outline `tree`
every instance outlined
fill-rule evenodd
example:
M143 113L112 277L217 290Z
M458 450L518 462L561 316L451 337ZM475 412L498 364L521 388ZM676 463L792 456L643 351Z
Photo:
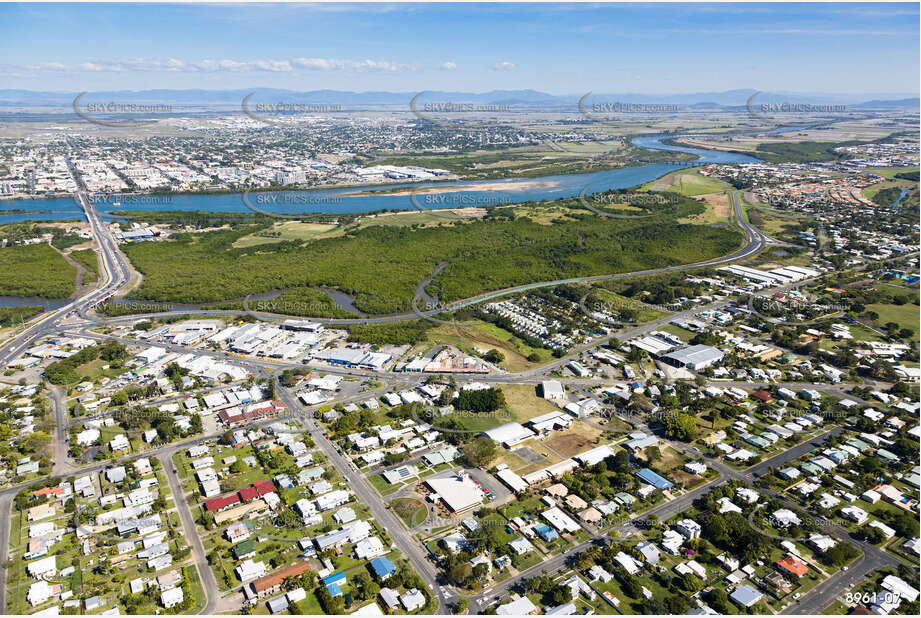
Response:
M484 360L493 364L498 364L505 360L504 356L499 350L495 349L491 349L483 356Z
M493 388L474 390L463 390L459 393L455 407L460 410L476 412L491 412L505 405L505 400L504 393L498 388Z
M624 582L622 588L625 594L626 594L632 598L637 599L642 596L642 586L636 577L628 576Z
M680 440L686 442L690 442L697 438L697 425L695 416L678 412L668 412L664 418L667 435L671 438Z
M468 561L458 561L450 566L447 571L447 575L450 581L456 585L463 586L473 574L473 570Z
M496 445L493 440L485 436L481 436L462 446L462 450L464 457L469 465L473 467L481 467L486 465L496 456Z

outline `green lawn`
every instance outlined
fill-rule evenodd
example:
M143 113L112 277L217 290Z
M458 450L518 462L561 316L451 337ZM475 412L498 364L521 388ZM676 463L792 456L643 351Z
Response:
M880 316L876 323L881 329L887 322L894 322L898 324L900 328L907 328L915 331L911 341L919 342L919 320L921 320L921 310L918 305L907 303L905 305L883 304L872 304L867 306L867 311L871 311L875 312Z

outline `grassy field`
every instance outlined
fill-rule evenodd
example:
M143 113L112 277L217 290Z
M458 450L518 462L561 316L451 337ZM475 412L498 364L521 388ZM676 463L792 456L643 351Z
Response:
M535 385L529 384L505 384L500 387L505 395L507 408L514 417L515 422L523 423L527 420L534 417L559 410L557 406L537 395Z
M867 199L874 200L879 193L888 189L897 189L899 190L911 188L918 184L909 181L897 179L893 179L877 183L863 189L861 192ZM898 197L898 193L894 192L896 200ZM889 200L880 200L885 204Z
M585 451L595 446L602 430L589 425L582 421L575 421L568 430L554 433L546 442L547 447L563 458L568 458Z
M897 168L867 168L866 171L883 176L891 180L895 180L895 174L905 173L913 171L917 172L919 168L903 167Z
M648 322L656 320L666 316L667 312L656 309L651 306L608 290L601 288L594 288L591 294L591 298L596 299L601 303L604 309L613 313L618 313L626 309L637 312L633 321L640 323Z
M750 222L768 235L781 239L794 236L796 231L803 222L787 217L779 217L757 208L749 208L747 212Z
M398 498L391 501L389 504L394 513L406 524L408 528L412 528L424 521L427 513L427 509L421 501L415 498Z
M685 196L694 196L713 193L720 193L732 188L728 183L717 179L703 176L696 170L680 170L669 174L657 180L646 184L644 188L648 190L661 191L674 191Z
M74 293L76 284L76 269L72 266L54 249L45 243L29 245L0 248L0 295L19 296L37 296L47 298L64 298Z
M308 223L297 221L291 221L275 224L272 228L251 234L238 239L231 245L236 248L243 248L285 241L305 241L338 228L338 225L314 223Z
M880 316L876 324L882 327L889 322L894 322L898 324L900 328L907 328L913 330L914 334L912 340L916 342L919 341L919 320L921 320L921 310L918 305L910 304L901 305L887 304L872 304L867 306L867 310L875 312Z
M482 350L498 349L506 359L499 365L510 371L521 371L548 361L551 356L550 351L542 348L533 348L515 335L499 327L481 320L471 320L449 325L445 324L439 325L427 333L427 345L451 344L471 354L475 348ZM526 358L534 352L541 358L537 363L530 362Z
M703 213L683 218L679 221L685 223L704 225L728 224L732 214L732 209L728 193L712 193L699 196L706 201L706 209Z

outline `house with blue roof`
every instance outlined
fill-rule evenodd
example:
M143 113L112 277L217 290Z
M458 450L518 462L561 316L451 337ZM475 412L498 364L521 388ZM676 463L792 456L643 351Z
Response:
M666 490L674 487L674 484L649 468L643 468L636 473L639 478L647 483L660 490Z
M370 564L376 575L381 581L385 580L395 573L396 569L395 564L385 556L381 556L372 560Z
M338 571L333 573L322 579L322 583L326 586L329 593L332 597L341 596L343 593L341 589L341 585L345 584L347 580L346 574L342 571Z
M546 525L542 525L534 527L535 532L546 542L549 542L555 539L559 536L557 532L553 529Z

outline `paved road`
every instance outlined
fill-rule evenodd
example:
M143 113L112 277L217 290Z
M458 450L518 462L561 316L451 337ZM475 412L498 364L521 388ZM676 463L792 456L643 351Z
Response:
M413 569L429 587L431 594L439 601L435 614L448 614L446 599L435 574L436 570L433 564L429 562L427 554L416 540L387 508L384 502L358 471L349 459L339 453L338 448L328 440L313 421L305 418L303 424L317 444L346 481L361 503L368 506L377 523L386 530L395 544L409 559ZM277 389L280 397L290 411L302 410L300 404L290 392L279 384Z
M7 599L7 586L11 525L11 516L12 502L16 495L13 491L0 494L0 535L0 613L5 612Z
M52 475L64 476L70 473L74 467L70 462L69 451L70 445L68 431L68 411L64 391L60 387L51 385L49 389L52 410L55 423L55 429L52 440L53 458Z
M84 315L92 306L109 298L130 282L130 269L125 258L118 250L114 239L108 229L103 223L86 189L80 188L74 198L83 210L91 229L93 235L100 247L103 257L104 277L100 286L91 290L87 294L40 318L5 344L0 350L0 366L4 366L30 346L32 341L38 337L58 332L65 327L66 321ZM67 163L76 182L82 187L82 184L68 156Z
M178 449L170 449L157 457L160 461L167 477L173 499L181 520L185 538L190 545L195 563L206 599L206 604L200 614L213 614L218 600L219 590L216 580L208 562L201 538L196 529L193 516L184 495L183 489L175 471L172 456Z

